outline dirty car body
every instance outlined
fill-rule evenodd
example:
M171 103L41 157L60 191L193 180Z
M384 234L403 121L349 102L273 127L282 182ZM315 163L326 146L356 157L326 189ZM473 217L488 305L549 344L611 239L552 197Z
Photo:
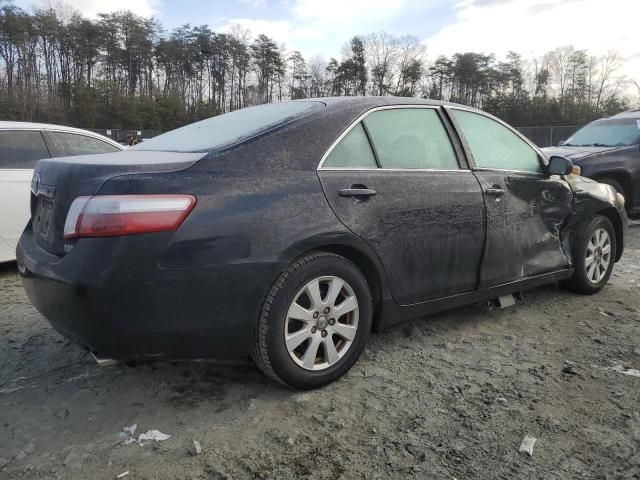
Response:
M611 187L586 180L545 174L547 159L538 149L501 122L482 112L451 104L415 99L366 97L317 100L254 108L283 110L274 121L207 148L208 123L183 128L194 145L182 145L185 136L161 136L98 163L92 156L41 161L36 169L40 183L32 192L33 216L18 245L18 264L28 296L55 328L68 337L100 355L118 359L159 358L245 357L251 352L257 322L272 287L286 269L309 252L330 252L350 260L362 273L372 294L372 328L380 329L404 319L499 296L567 278L572 274L571 237L576 225L597 213L607 216L616 227L618 246L616 261L621 257L626 222L621 202ZM174 230L132 234L63 238L70 208L77 197L189 195L196 204ZM483 140L464 135L465 127L483 119L512 132L519 148L529 148L539 163L537 172L477 165ZM404 149L415 137L383 138L390 124L408 128L422 119L438 131L442 141L430 153L437 163L423 168ZM351 164L354 145L366 152L367 159ZM41 226L44 214L50 215L48 229Z

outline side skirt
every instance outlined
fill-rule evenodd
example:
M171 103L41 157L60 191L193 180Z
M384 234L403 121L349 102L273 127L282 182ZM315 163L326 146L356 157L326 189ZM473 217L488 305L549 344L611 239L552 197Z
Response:
M411 305L401 306L391 299L386 302L382 309L382 315L375 329L379 331L406 320L462 306L489 300L516 292L528 290L541 286L570 278L574 272L573 268L535 276L512 282L499 285L485 289L451 296Z

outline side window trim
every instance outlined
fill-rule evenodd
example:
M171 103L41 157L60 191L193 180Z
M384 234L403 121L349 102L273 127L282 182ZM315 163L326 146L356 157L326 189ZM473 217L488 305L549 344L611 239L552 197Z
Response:
M59 150L56 145L55 141L48 135L49 130L41 130L40 132L50 154L50 158L62 156Z
M322 170L327 171L337 170L350 171L379 170L379 171L436 172L469 172L470 168L466 161L461 155L461 151L456 141L451 134L450 127L441 114L441 107L438 105L428 105L410 104L408 105L388 105L375 107L365 112L350 124L330 146L321 158L316 171ZM382 168L379 159L376 149L366 125L363 121L368 115L377 111L395 109L432 109L436 111L446 132L450 142L459 167L458 169L435 169L401 168ZM338 144L358 123L362 123L377 164L378 168L346 167L323 167L324 162Z
M444 107L438 108L438 112L440 119L446 130L447 134L455 152L460 170L471 170L471 165L461 140L457 133L453 122L445 108Z
M380 169L382 168L378 152L374 142L373 141L368 127L364 121L364 117L360 122L361 123L366 136L368 142L372 151L377 168Z
M43 141L49 155L49 158L53 158L52 157L51 149L44 134L42 130L38 130L39 133Z
M469 145L460 125L455 116L454 110L465 111L479 115L494 121L506 128L522 140L537 154L541 167L548 166L548 161L546 157L539 148L520 132L498 118L483 111L461 106L451 106L445 105L443 107L455 129L463 149L471 170L478 171L488 171L509 172L525 174L536 176L544 176L543 172L533 172L524 170L492 168L484 167L478 167L476 163Z

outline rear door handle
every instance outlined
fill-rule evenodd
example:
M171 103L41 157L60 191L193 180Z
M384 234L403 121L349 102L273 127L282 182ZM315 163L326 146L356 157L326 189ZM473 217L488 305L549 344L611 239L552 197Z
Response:
M339 190L339 195L343 197L368 197L377 195L377 191L367 188L348 188Z
M497 196L498 197L502 196L506 194L506 190L505 189L492 187L493 188L488 188L484 190L487 195Z

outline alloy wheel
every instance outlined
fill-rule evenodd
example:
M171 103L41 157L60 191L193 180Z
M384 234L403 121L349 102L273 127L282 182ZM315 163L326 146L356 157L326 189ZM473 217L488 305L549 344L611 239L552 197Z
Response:
M591 283L596 284L600 282L605 276L611 261L611 239L609 233L603 228L598 228L593 233L587 245L585 261L584 263L587 277Z
M341 278L334 276L324 276L312 280L299 290L289 307L285 323L284 336L287 351L297 365L307 370L324 370L334 365L343 358L351 346L356 336L359 316L358 300L351 286Z

